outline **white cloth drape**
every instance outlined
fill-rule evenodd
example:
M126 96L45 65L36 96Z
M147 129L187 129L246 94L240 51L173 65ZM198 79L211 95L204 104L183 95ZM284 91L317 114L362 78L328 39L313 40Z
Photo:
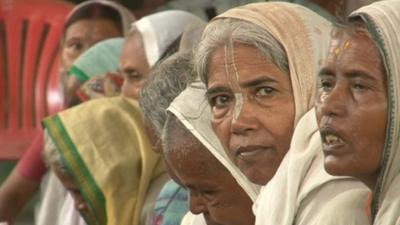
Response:
M186 27L194 23L201 21L201 19L197 17L190 13L182 11L176 10L171 10L152 14L148 16L144 17L132 24L132 28L137 29L141 35L144 43L144 47L147 61L151 68L159 59L171 44L182 34Z

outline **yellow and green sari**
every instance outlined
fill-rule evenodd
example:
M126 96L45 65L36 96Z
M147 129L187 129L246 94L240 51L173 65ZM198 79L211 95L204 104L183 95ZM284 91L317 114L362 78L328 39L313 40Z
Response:
M62 161L68 172L76 181L91 213L83 216L89 225L138 225L141 215L142 207L151 182L165 172L164 166L159 155L153 151L145 130L141 113L137 103L132 100L120 97L114 97L90 101L45 119L43 123L61 156Z

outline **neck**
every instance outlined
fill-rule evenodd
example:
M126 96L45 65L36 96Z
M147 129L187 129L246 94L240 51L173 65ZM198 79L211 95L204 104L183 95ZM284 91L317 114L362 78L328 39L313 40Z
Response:
M378 179L379 173L379 171L376 172L372 174L367 175L369 176L364 176L357 178L360 180L372 191L376 190L375 189L376 184Z

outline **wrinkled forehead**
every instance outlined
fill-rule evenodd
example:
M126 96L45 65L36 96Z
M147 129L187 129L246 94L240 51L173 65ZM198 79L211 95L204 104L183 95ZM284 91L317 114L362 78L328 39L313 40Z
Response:
M220 45L212 52L208 68L208 87L216 85L223 85L235 89L236 91L240 91L240 86L241 82L245 81L253 75L261 74L265 72L264 66L268 61L258 49L254 46L230 41Z

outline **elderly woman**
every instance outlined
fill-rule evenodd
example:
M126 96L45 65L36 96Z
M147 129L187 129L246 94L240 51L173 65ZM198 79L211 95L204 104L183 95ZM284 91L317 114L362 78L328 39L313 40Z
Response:
M381 1L362 8L351 14L349 25L339 29L334 36L328 58L324 66L319 73L320 89L317 101L317 115L322 139L325 158L324 165L327 172L333 175L343 175L356 177L369 187L372 192L372 202L360 207L368 210L369 219L374 224L400 224L399 160L400 155L399 146L399 107L400 69L398 64L400 59L400 42L398 38L400 23L399 10L400 12L400 1ZM346 207L346 199L335 202L337 208ZM349 214L346 221L352 221ZM343 224L356 224L348 222Z
M142 210L148 204L153 204L161 183L165 182L164 167L158 154L153 151L152 144L148 138L137 103L125 98L117 97L94 100L62 112L44 120L44 125L50 139L45 149L46 159L51 167L75 201L75 207L81 214L88 225L130 225L147 224L147 212Z
M251 206L258 193L258 189L256 185L251 184L235 165L230 161L218 139L213 132L209 122L211 113L207 100L205 98L205 91L204 84L198 81L193 83L174 100L168 109L172 113L169 114L163 131L164 157L169 168L169 172L174 174L174 179L182 185L189 192L190 198L190 210L192 214L188 214L182 224L211 224L215 223L220 224L254 224L254 216L251 210ZM178 133L181 138L178 140L173 137ZM202 214L198 216L193 216L193 214Z
M252 182L261 185L267 185L262 191L256 204L256 224L311 224L315 219L315 214L308 213L323 206L327 200L347 189L361 185L350 179L332 177L325 173L322 166L322 156L317 149L307 149L319 145L314 112L310 112L305 125L294 130L301 118L313 107L316 90L315 76L329 47L331 27L330 23L309 10L297 5L276 2L252 4L230 10L216 18L207 26L195 57L197 71L207 86L207 97L212 109L211 123L215 132L231 159ZM290 154L295 147L299 150Z
M154 130L155 135L153 139L160 140L162 131L167 117L166 110L175 97L176 97L186 88L187 84L191 82L195 79L195 75L192 71L192 56L190 52L179 52L171 56L161 63L154 67L150 74L148 79L142 88L139 102L149 129ZM166 184L161 192L155 205L155 214L153 220L154 225L180 224L183 216L188 212L187 199L187 192L182 188L171 181Z
M122 89L123 95L132 98L138 99L141 88L148 77L150 70L155 64L166 53L172 43L173 44L177 39L177 47L179 43L179 38L186 28L193 23L198 22L199 18L189 13L183 11L171 10L150 15L139 20L132 25L131 33L127 38L125 42L121 56L120 66L120 70L124 78L124 83Z
M214 19L206 28L195 56L197 70L207 87L207 96L212 109L212 124L215 131L231 158L253 183L264 185L271 179L288 149L295 125L303 114L313 105L314 87L314 75L328 47L331 27L330 23L307 9L297 5L281 3L261 3L248 5L230 10Z
M113 2L104 0L92 0L90 1L86 1L75 7L68 18L65 26L66 34L63 41L62 52L62 64L64 69L64 73L68 73L73 63L79 56L82 53L88 49L94 44L102 40L114 37L121 37L126 36L129 32L130 25L134 20L133 15L125 8L123 6ZM75 92L80 85L75 76L71 76L66 78L66 105L69 106L78 104L77 98Z
M175 97L176 97L186 88L187 84L192 82L195 78L195 74L192 67L192 56L191 52L194 46L198 44L206 23L201 21L189 25L182 34L179 45L179 52L173 55L153 68L148 79L142 88L139 101L142 110L143 110L150 128L154 130L157 135L155 138L160 139L167 115L166 110ZM189 211L187 204L187 192L180 186L171 179L169 182L165 184L159 195L154 209L155 213L153 220L153 225L159 225L180 224L183 216Z
M81 55L74 62L70 71L70 76L83 76L91 79L84 83L77 92L76 94L81 102L97 98L108 97L119 95L123 80L122 76L116 74L118 69L120 52L123 44L123 38L113 38L97 43ZM65 191L62 185L52 172L50 174L44 194L37 222L39 225L52 224L73 224L84 223L78 212L74 210L72 197ZM55 218L58 222L48 218ZM56 218L53 214L57 214Z
M146 79L150 69L155 63L164 53L168 48L182 33L187 26L195 21L199 20L195 15L182 11L173 10L169 11L157 13L144 17L132 24L130 32L125 33L125 40L120 57L120 73L124 76L125 80L123 87L124 95L130 97L137 99L140 88L143 83ZM68 83L69 91L73 93L86 81L90 78L75 67L71 67L71 71L74 75L69 77ZM91 65L85 65L86 68Z

